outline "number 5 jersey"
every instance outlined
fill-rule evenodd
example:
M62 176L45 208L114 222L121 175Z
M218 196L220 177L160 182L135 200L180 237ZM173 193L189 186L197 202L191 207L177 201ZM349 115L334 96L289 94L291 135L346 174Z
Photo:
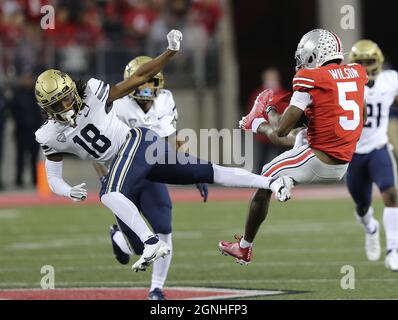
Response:
M40 128L36 132L36 139L41 146L44 154L47 156L52 154L61 153L73 154L82 159L90 159L108 165L116 155L124 142L130 129L126 124L119 120L114 112L107 113L105 106L109 94L110 86L99 80L92 78L87 82L85 93L84 104L80 113L76 119L77 127L72 127L68 124L63 124L53 120L49 120Z
M357 146L355 153L364 154L369 153L374 150L382 147L388 143L388 138L387 134L390 108L398 94L398 73L393 70L383 70L376 79L372 87L365 86L365 99L367 108L368 118Z
M298 71L293 79L293 91L306 92L311 96L311 103L305 108L304 112L308 119L308 127L307 134L309 145L314 149L320 150L337 159L348 162L351 160L354 153L363 128L364 88L368 80L365 69L361 65L357 64L340 65L338 64L330 64L322 67L301 69Z

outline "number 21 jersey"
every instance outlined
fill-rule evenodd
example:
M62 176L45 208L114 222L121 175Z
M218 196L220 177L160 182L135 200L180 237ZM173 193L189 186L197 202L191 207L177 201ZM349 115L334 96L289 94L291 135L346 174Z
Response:
M320 150L337 159L348 162L351 161L353 155L363 127L364 89L367 79L366 70L358 64L338 65L340 64L330 64L325 66L314 68L300 69L293 79L293 91L303 91L309 93L311 97L311 104L305 108L305 114L308 119L308 128L307 133L309 145L314 149Z
M45 156L58 153L66 153L73 154L82 159L88 159L107 164L111 161L118 152L125 140L130 128L116 117L113 112L106 113L105 105L109 94L110 86L99 80L92 78L87 82L85 93L84 105L76 119L77 126L73 128L68 124L63 124L53 120L49 120L40 128L36 132L36 139L41 146Z
M369 153L374 150L384 146L388 143L388 135L387 135L390 107L398 94L398 73L393 70L383 70L376 79L372 87L365 86L365 99L367 108L368 118L357 146L356 153L363 154Z

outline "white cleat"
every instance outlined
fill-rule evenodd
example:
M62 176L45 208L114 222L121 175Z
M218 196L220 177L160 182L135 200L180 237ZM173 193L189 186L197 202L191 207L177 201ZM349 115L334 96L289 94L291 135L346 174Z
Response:
M164 241L160 240L155 244L151 245L146 244L143 253L138 261L137 261L133 264L132 269L137 272L140 271L145 271L154 261L171 253L171 250Z
M397 272L398 270L398 250L396 249L394 250L393 250L389 253L387 255L385 259L385 267L390 270L393 271Z
M270 188L274 193L277 200L281 202L285 202L291 198L291 190L294 186L294 182L292 178L285 176L284 177L280 177L275 180L270 184Z
M367 259L370 261L376 261L380 259L381 253L379 225L379 224L376 220L376 231L372 234L366 233L365 236L365 248Z

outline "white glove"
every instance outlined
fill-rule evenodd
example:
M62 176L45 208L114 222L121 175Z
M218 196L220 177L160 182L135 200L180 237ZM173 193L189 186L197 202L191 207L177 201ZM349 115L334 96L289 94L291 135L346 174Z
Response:
M181 42L182 38L182 33L178 30L172 29L167 35L168 45L168 49L174 51L179 51L180 49Z
M72 187L70 191L70 195L69 196L72 200L76 202L85 200L87 196L87 190L85 189L86 183L83 183Z

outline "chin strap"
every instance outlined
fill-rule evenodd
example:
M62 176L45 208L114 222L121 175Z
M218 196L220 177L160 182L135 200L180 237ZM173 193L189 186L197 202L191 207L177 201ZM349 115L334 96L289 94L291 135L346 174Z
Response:
M75 116L74 110L70 110L66 112L62 114L62 115L69 124L70 126L75 127L76 127L77 123L76 125L76 122L74 118L74 114Z

